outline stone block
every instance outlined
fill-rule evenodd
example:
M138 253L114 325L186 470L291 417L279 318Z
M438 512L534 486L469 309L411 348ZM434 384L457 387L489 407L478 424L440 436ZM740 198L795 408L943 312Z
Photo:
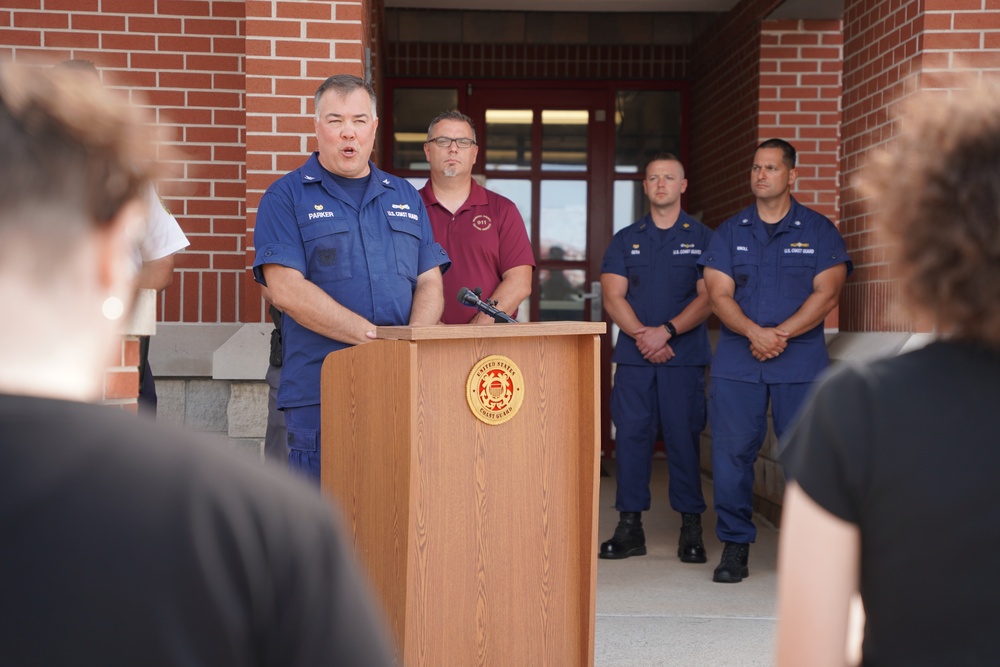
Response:
M182 379L176 379L156 378L157 402L157 421L177 426L183 426L185 422L185 405L186 381Z
M234 323L220 324L158 323L157 332L150 342L149 359L156 377L212 377L214 352L242 328L242 324Z
M263 453L264 443L264 439L248 438L236 438L230 437L225 445L241 455L252 456L255 460L264 461L264 457Z
M228 433L231 438L265 438L268 409L268 386L264 381L260 382L233 382L230 387L230 397L227 410L228 426Z
M259 323L245 324L212 353L212 378L218 380L263 380L269 364L271 334L274 329L273 323Z
M185 403L185 426L200 431L214 433L228 433L227 414L230 392L229 382L207 380L192 380L188 382Z

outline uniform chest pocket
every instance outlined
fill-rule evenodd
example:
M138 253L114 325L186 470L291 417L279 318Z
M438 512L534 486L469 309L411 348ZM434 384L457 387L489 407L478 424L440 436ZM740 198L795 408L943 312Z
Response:
M630 290L646 290L650 277L650 261L648 257L639 255L637 256L629 256L625 258L624 264Z
M351 261L353 237L346 219L335 217L326 217L302 221L301 216L299 227L303 242L309 275L305 277L318 284L325 282L344 280L352 277Z
M670 273L670 286L671 292L676 299L683 302L693 297L696 293L696 285L699 278L699 274L695 260L697 258L686 257L679 261L675 261L672 265Z
M759 261L757 257L744 253L739 253L732 259L732 268L735 285L734 298L746 314L747 310L745 304L751 303L751 297L757 292L759 279Z
M419 256L421 237L421 227L418 222L406 217L387 216L388 223L391 230L392 247L395 254L395 266L398 273L415 282L418 275Z
M813 282L816 271L816 258L814 254L789 253L783 256L781 261L780 294L782 298L792 300L798 303L804 302L813 292Z

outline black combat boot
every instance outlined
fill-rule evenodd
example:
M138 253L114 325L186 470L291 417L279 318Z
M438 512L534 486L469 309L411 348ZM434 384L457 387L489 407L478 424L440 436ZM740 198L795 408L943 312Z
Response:
M743 543L725 542L720 564L714 571L713 581L723 583L738 583L749 574L748 565L749 544Z
M641 512L620 512L620 519L613 537L600 545L599 557L605 559L620 559L647 554L645 538L641 520Z
M679 541L678 556L683 563L703 563L708 562L702 536L702 528L700 518L700 514L682 513L682 526Z

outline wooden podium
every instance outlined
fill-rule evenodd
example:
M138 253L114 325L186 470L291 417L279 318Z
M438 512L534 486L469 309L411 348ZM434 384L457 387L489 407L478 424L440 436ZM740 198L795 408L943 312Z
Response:
M600 435L600 335L606 331L605 323L541 323L378 328L379 341L329 354L322 370L322 488L340 503L357 549L382 602L405 667L496 667L585 666L593 665ZM473 413L474 407L486 420L500 414L501 423L486 423ZM513 412L517 391L523 392L520 408ZM489 370L484 377L480 362L487 358Z

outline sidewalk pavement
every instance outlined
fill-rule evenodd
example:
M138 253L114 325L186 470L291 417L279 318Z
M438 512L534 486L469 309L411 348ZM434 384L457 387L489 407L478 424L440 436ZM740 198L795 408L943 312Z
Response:
M759 532L756 543L751 545L748 564L750 576L738 584L713 583L712 574L721 556L722 546L714 534L716 517L712 507L712 481L704 480L704 491L708 509L702 518L708 562L704 564L682 564L676 556L681 517L669 508L666 460L658 458L653 462L652 509L642 514L648 552L645 556L616 560L598 559L595 647L595 667L748 667L773 665L776 619L776 570L778 531L756 514L754 520ZM615 484L613 465L605 464L612 477L601 477L598 544L612 537L619 516L614 508Z

